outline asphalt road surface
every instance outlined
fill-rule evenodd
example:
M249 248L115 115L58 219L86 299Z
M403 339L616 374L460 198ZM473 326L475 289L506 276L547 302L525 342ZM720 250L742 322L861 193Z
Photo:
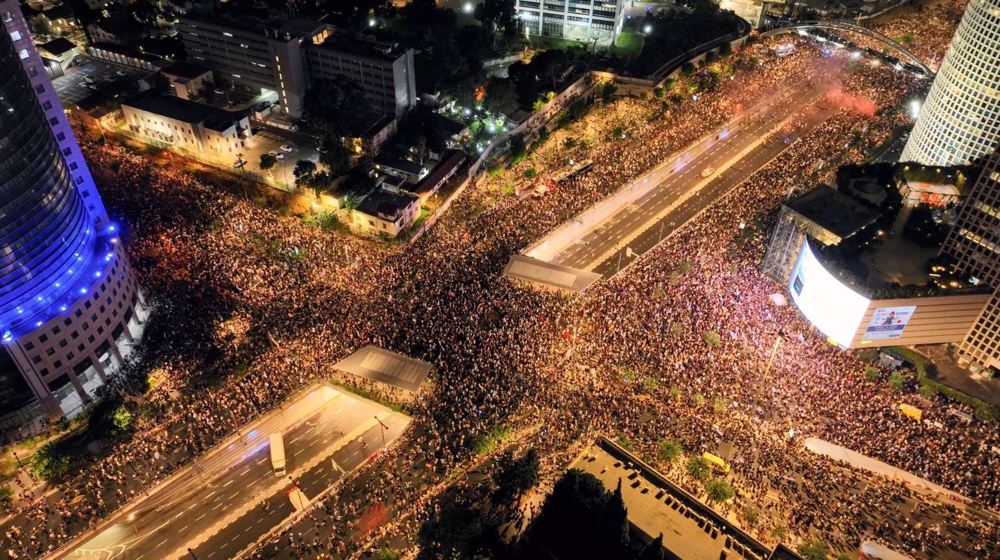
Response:
M676 165L674 157L634 182L656 181L656 185L636 200L579 237L577 241L553 257L551 262L584 270L591 270L608 277L669 235L791 145L802 131L828 118L834 112L813 102L819 97L819 91L803 88L786 88L724 128L726 133L701 153L697 153L681 166ZM772 130L790 115L809 106L808 116L792 134L771 134ZM715 170L707 178L701 175L706 171ZM772 136L753 148L755 143Z
M129 79L134 81L150 72L118 65L85 55L81 55L75 58L78 63L66 70L65 74L52 80L53 85L63 104L70 107L99 90L109 83L119 79ZM88 86L83 80L88 77L94 82L92 86Z
M255 425L238 441L201 459L185 474L121 514L110 525L64 557L100 560L125 559L134 560L174 558L187 554L187 547L193 547L196 558L230 558L295 512L287 491L296 486L310 499L362 464L383 446L382 428L375 420L376 415L388 426L383 439L386 446L401 435L409 424L410 418L330 386L324 385ZM268 435L277 431L283 432L289 477L279 478L273 472L269 457Z

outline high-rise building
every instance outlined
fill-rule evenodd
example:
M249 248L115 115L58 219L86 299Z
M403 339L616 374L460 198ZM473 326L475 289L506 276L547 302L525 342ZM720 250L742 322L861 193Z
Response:
M4 28L0 38L0 162L0 339L10 359L0 381L4 387L27 386L35 403L24 415L44 415L51 418L74 414L94 396L94 392L124 360L130 346L141 333L144 311L139 290L117 236L117 228L109 220L54 89L15 0L0 0L0 14ZM0 428L25 418L0 418ZM25 400L12 389L13 403ZM11 376L20 374L23 384L10 381Z
M602 45L614 44L622 30L625 0L516 0L516 12L528 34L568 39L584 42L595 42Z
M1000 150L990 156L981 175L970 191L958 214L956 223L950 232L942 251L953 258L959 270L996 289L1000 288ZM1000 291L998 291L983 310L964 341L959 346L961 358L979 368L992 368L1000 370Z
M912 161L927 165L949 166L971 164L991 153L1000 142L1000 0L970 0L900 158L901 161Z
M331 25L299 19L267 22L251 18L234 19L185 17L180 20L178 29L190 61L213 70L216 75L253 88L276 93L284 112L293 116L301 115L306 89L317 79L350 79L359 86L372 109L382 114L400 115L417 103L413 50L335 33Z

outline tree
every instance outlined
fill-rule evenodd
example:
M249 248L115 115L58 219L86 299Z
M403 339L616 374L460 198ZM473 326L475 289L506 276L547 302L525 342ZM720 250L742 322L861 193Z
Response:
M493 503L500 506L507 506L519 499L526 491L538 483L539 479L539 458L537 450L533 448L519 458L515 459L508 453L503 455L499 461L499 468L492 479L497 488L490 497Z
M524 539L529 546L541 553L540 557L577 558L624 558L632 556L627 551L627 523L624 519L625 511L619 495L608 492L597 478L578 469L570 469L556 483L551 494L546 499L540 513L531 524ZM529 554L523 557L536 557Z
M483 106L490 111L497 113L502 113L514 110L517 106L517 90L514 83L511 80L497 77L491 77L487 82L485 86L485 97L483 101Z
M798 546L797 551L804 560L827 560L829 553L829 547L821 541L817 540L810 540L804 542Z
M646 545L636 558L636 560L664 560L663 543L663 536L662 533Z
M316 171L317 167L315 163L309 160L298 160L295 165L293 171L293 175L296 180L296 186L300 188L307 186L310 182L313 175Z
M361 135L370 124L371 120L372 110L360 86L352 80L342 77L335 79L321 79L314 81L306 93L303 104L303 122L310 131L326 139Z
M510 38L516 36L520 30L520 20L516 12L514 0L485 0L476 6L475 11L475 17L481 21L487 27L491 27L495 30L502 31L504 36Z
M620 477L615 490L607 500L603 509L603 521L600 526L601 531L606 533L601 540L605 544L604 551L599 557L604 558L615 558L620 551L628 548L629 538L629 527L627 519L627 511L625 507L621 489L622 483Z
M706 460L700 456L691 456L686 463L686 468L688 475L697 480L706 480L710 473L710 467Z
M260 169L266 171L270 174L270 170L274 168L278 161L276 157L268 153L265 153L260 155Z
M315 173L311 176L308 184L313 190L317 198L324 192L325 192L329 189L333 182L333 176L328 172L324 171L320 171Z
M352 192L349 192L344 195L342 204L345 211L350 214L355 210L360 203L360 198L357 194Z
M670 463L674 462L681 454L683 450L680 442L675 439L666 439L658 441L658 449L657 456L662 461Z
M723 479L714 479L705 484L709 502L724 502L733 498L734 494L734 490L731 484L727 481Z
M490 529L483 519L481 512L458 502L454 496L448 495L443 498L439 513L426 522L419 530L417 537L421 548L417 558L423 560L446 558L475 558L487 552L490 544L495 541Z
M350 170L350 153L340 140L336 138L328 139L323 142L324 152L320 154L320 162L327 166L330 172L333 177L338 177L346 173Z

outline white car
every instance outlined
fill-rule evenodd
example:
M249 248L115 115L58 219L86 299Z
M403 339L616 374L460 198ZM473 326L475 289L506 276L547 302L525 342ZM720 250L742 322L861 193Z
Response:
M286 156L282 153L279 153L274 156L277 160L284 160Z
M285 145L281 145L280 148L283 152L290 153L294 151L295 150L294 146L293 146L286 144Z

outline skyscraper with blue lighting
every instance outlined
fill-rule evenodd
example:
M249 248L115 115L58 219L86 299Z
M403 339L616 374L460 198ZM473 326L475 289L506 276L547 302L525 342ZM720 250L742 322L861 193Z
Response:
M73 414L94 397L94 392L124 361L130 347L141 334L145 312L138 286L119 242L117 228L110 222L57 96L15 0L0 0L0 14L5 32L0 34L0 159L0 340L31 394L31 405L0 417L0 429L18 424L31 417L59 417Z

